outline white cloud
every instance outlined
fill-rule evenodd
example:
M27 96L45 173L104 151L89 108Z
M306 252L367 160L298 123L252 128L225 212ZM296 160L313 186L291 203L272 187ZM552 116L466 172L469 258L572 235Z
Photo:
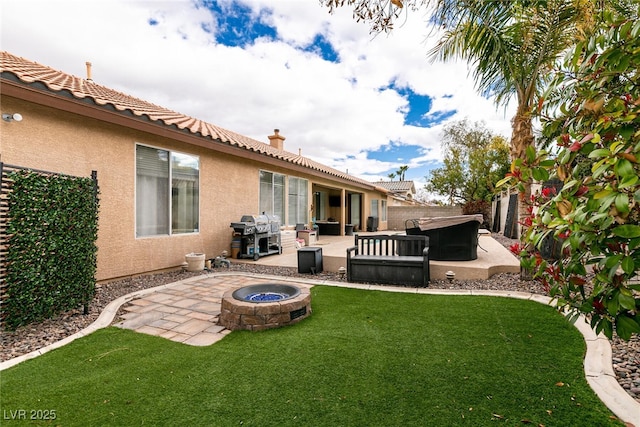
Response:
M510 137L510 114L505 115L492 102L477 95L465 64L429 63L426 52L434 40L426 39L428 32L422 13L412 14L390 34L370 35L367 26L353 21L350 9L344 7L331 16L328 9L311 0L243 1L258 13L259 8L269 8L271 21L278 29L280 41L262 39L246 49L217 45L212 32L217 28L211 12L186 0L160 1L2 0L0 48L71 74L85 76L85 61L93 62L93 81L163 106L207 121L265 142L275 127L286 137L285 149L311 157L321 162L356 175L386 177L386 170L397 167L398 159L385 161L367 159L366 151L378 149L391 141L429 148L424 158L402 159L402 164L417 165L440 158L440 126L427 129L404 125L402 110L406 108L406 100L393 90L381 90L394 82L433 98L433 113L456 110L457 114L448 120L484 120L491 129ZM318 33L324 34L341 58L339 63L331 63L298 48L308 45Z

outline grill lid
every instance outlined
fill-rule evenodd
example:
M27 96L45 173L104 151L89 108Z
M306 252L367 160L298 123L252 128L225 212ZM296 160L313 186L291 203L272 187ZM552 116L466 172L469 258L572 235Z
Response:
M267 224L269 221L267 215L243 215L240 221L240 222L251 223L258 225L261 224Z
M260 215L242 215L240 222L232 222L231 227L237 232L239 232L245 235L256 233L275 233L279 232L280 224L279 216L275 215L267 215L264 214Z

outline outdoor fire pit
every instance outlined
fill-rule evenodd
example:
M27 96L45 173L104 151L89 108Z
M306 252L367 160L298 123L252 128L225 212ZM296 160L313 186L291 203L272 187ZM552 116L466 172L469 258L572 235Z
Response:
M309 289L286 284L256 284L225 292L222 301L219 319L220 324L230 330L261 330L275 328L292 324L304 319L311 314L311 297Z

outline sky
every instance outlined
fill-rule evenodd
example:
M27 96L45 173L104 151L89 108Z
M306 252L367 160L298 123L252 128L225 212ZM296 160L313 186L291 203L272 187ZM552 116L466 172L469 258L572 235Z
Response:
M0 0L0 49L78 77L86 77L86 62L92 62L92 79L97 83L267 143L275 128L285 137L284 148L368 181L390 180L389 174L406 164L405 180L414 180L418 189L424 185L428 171L441 166L441 133L446 124L464 119L481 122L494 133L510 138L513 107L500 106L476 93L469 65L463 62L432 62L426 53L437 42L437 34L426 25L426 10L402 14L391 33L371 34L368 25L354 21L351 8L343 7L332 14L316 0Z

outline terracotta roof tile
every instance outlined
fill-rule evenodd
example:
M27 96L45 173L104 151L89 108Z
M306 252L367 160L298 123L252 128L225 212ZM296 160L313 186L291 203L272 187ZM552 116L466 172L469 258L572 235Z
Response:
M413 180L408 180L404 181L381 181L373 183L378 186L386 189L392 192L396 192L415 191L414 184Z
M134 116L141 117L145 116L152 121L158 121L167 126L176 126L177 128L216 142L218 141L256 152L348 181L370 187L375 187L372 183L350 175L317 162L305 157L288 152L278 150L270 145L219 127L201 120L168 109L117 91L88 80L61 72L40 64L11 54L5 51L0 51L0 73L12 73L20 81L27 84L40 83L44 85L52 92L60 92L67 91L74 97L80 99L88 98L100 106L111 106L118 111L130 111Z

